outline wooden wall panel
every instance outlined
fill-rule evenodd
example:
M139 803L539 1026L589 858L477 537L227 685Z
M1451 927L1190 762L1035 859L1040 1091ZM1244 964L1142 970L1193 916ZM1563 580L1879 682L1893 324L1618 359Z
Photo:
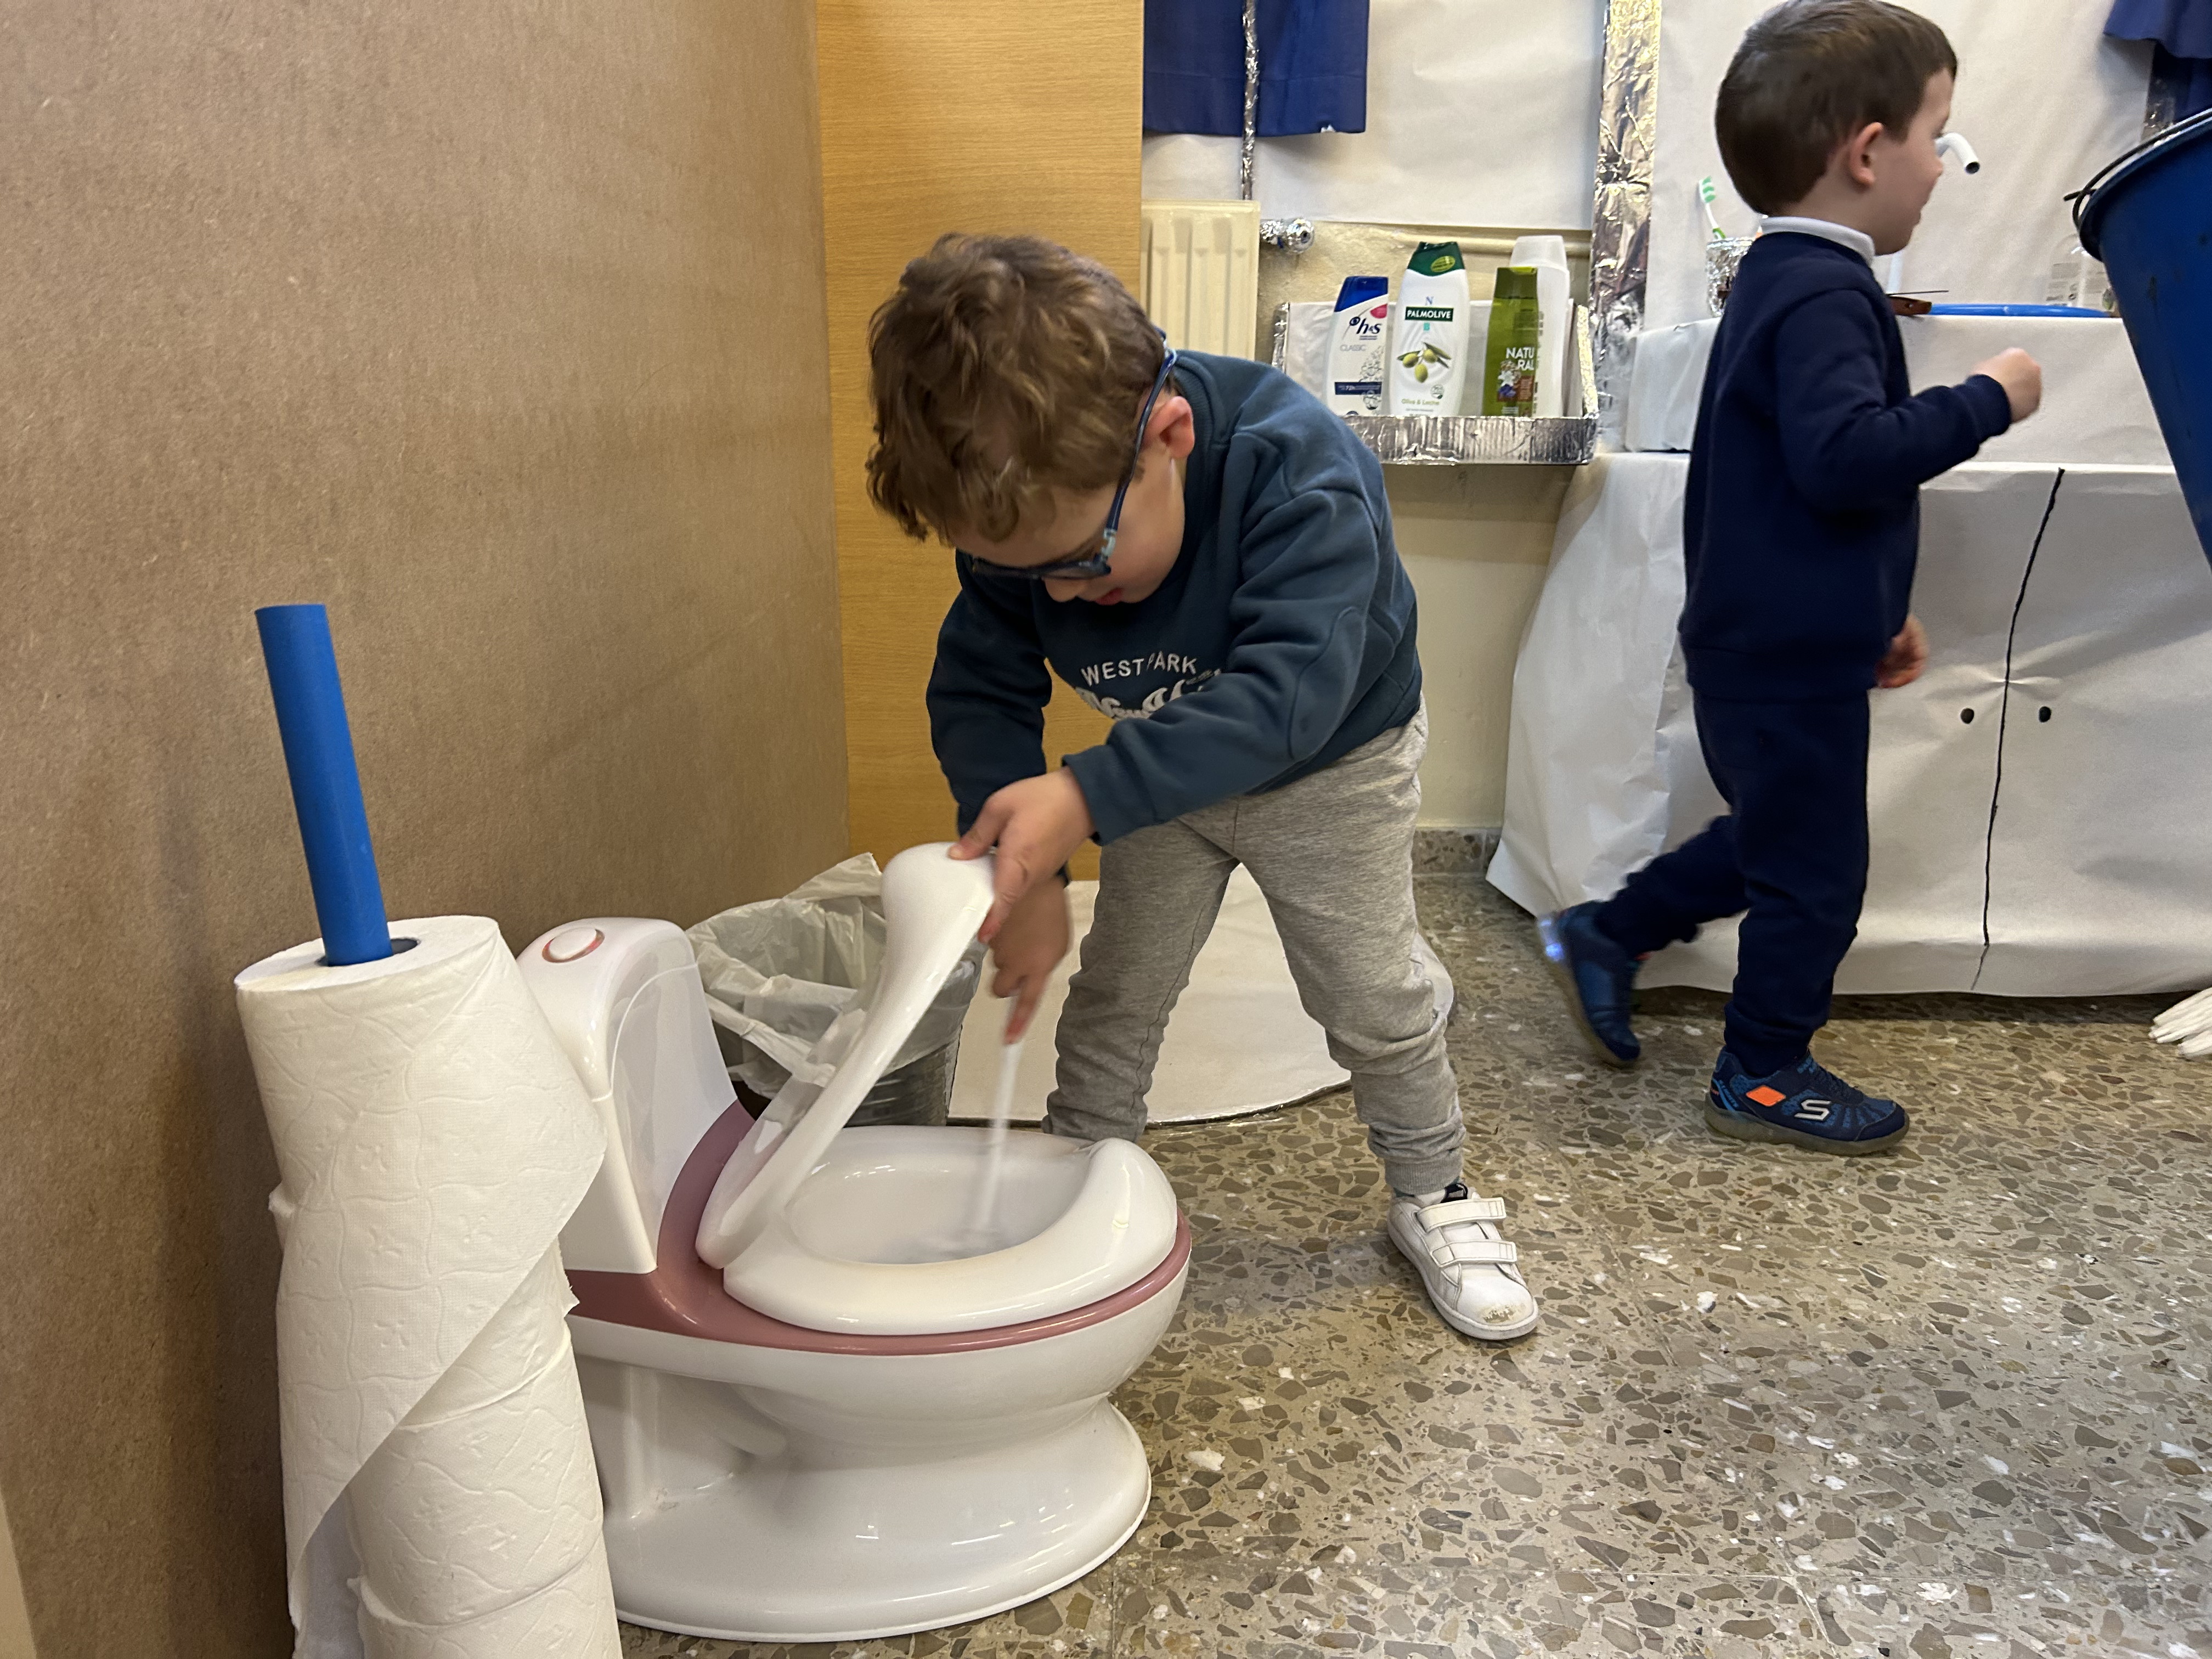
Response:
M3 1501L0 1501L0 1659L36 1659L33 1641L14 1553L12 1535L7 1522Z
M580 914L699 916L787 888L842 855L846 840L811 12L688 0L625 6L197 0L116 12L75 0L29 0L9 8L0 126L0 768L7 834L0 888L0 1486L40 1654L234 1659L290 1653L283 1587L272 1307L279 1255L264 1200L276 1175L228 987L236 969L316 931L251 611L276 600L329 603L392 913L487 913L515 944Z
M938 624L956 589L948 552L908 540L867 501L862 466L872 440L866 340L866 322L908 262L947 230L1027 232L1048 236L1100 259L1135 287L1139 235L1142 9L1140 0L1037 0L1019 7L993 0L819 0L817 16L831 405L852 846L884 858L910 844L952 834L953 806L930 748L923 697ZM1048 723L1048 758L1100 741L1106 724L1060 687Z

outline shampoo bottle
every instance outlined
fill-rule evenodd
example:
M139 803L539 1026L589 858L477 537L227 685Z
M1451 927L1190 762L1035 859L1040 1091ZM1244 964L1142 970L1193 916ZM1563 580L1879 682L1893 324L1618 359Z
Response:
M1535 410L1540 338L1537 272L1532 266L1507 267L1498 270L1486 342L1481 413L1489 416L1530 416Z
M1388 277L1356 276L1345 278L1337 300L1330 332L1327 374L1328 409L1340 415L1379 415L1383 408L1383 363L1389 342Z
M1517 239L1508 264L1515 267L1534 267L1536 276L1536 298L1539 319L1539 343L1534 414L1541 416L1558 416L1564 413L1565 378L1571 307L1565 240L1557 234L1534 234Z
M1389 413L1454 416L1461 412L1470 294L1457 242L1419 244L1410 258L1401 287L1388 372Z

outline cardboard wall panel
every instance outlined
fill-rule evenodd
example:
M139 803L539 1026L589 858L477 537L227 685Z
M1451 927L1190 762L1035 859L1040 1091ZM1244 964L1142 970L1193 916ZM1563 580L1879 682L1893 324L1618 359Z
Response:
M0 749L8 854L0 867L0 1484L40 1653L271 1656L290 1650L283 1607L271 1310L278 1256L264 1199L276 1176L228 984L239 967L316 931L250 612L258 603L329 604L392 914L488 913L515 943L575 915L641 913L688 923L720 906L781 891L842 854L846 834L811 18L806 9L684 3L616 8L203 1L127 11L36 0L10 10L0 103Z
M830 375L853 848L886 858L908 845L952 835L955 811L930 746L923 697L938 626L957 588L948 550L909 541L867 501L863 465L872 439L866 336L869 316L895 287L902 268L947 230L1019 232L1046 235L1103 261L1134 289L1138 268L1142 9L1138 0L1039 0L1021 8L963 0L919 7L899 0L820 0L817 5ZM1045 736L1048 759L1103 740L1106 723L1059 686ZM1096 868L1088 848L1078 873Z

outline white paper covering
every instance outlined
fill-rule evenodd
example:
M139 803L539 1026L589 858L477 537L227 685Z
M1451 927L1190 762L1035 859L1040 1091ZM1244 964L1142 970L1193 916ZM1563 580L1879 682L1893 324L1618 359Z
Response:
M2063 197L2142 137L2150 56L2146 45L2107 40L2100 32L2110 5L2089 0L1915 0L1913 9L1943 27L1961 63L1951 125L1973 142L1984 167L1972 178L1948 166L1905 257L1905 289L1948 289L1941 298L1960 302L2042 302L2055 241L2069 226ZM1700 178L1712 176L1720 194L1715 210L1730 235L1751 234L1758 216L1735 195L1712 134L1716 90L1744 30L1771 0L1666 0L1662 10L1646 328L1661 328L1705 316L1704 244L1710 234L1696 193Z
M1929 316L1899 319L1913 390L1964 381L1978 364L2010 346L2020 346L2038 359L2044 370L2044 400L2039 413L1984 447L1977 459L1991 462L2169 465L2170 459L2123 323L2116 319ZM1626 445L1635 450L1687 450L1691 447L1699 395L1717 320L1708 319L1648 333L1638 342L1626 430Z
M1569 229L1589 225L1596 136L1596 88L1605 9L1601 0L1553 0L1534 6L1510 0L1371 0L1366 131L1261 139L1256 146L1255 193L1265 216L1394 223L1491 225ZM1147 135L1144 143L1143 194L1146 200L1233 198L1237 196L1240 138L1191 135Z
M2017 995L2124 994L2197 986L2212 979L2212 769L2202 759L2212 719L2212 581L2169 469L1972 464L1923 489L1922 549L1914 604L1934 646L1930 669L1914 687L1873 693L1870 880L1858 939L1838 979L1846 994L1970 990ZM1674 635L1682 598L1680 511L1686 456L1615 453L1579 475L1562 515L1553 564L1516 666L1504 836L1491 881L1532 911L1611 895L1630 871L1695 832L1723 808L1700 757ZM1735 924L1723 922L1648 963L1641 982L1726 989L1734 975Z

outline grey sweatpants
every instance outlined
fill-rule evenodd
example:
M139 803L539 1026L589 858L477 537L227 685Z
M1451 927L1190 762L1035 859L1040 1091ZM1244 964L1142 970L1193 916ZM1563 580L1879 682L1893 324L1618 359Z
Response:
M1148 1087L1170 1015L1212 927L1232 869L1245 865L1267 899L1305 1011L1325 1029L1331 1056L1351 1074L1355 1108L1393 1189L1409 1195L1435 1193L1460 1177L1463 1135L1456 1091L1429 975L1418 958L1410 854L1426 726L1425 711L1320 771L1269 793L1238 797L1119 838L1103 848L1096 912L1058 1024L1057 1087L1047 1103L1046 1131L1078 1139L1138 1138L1146 1125Z

